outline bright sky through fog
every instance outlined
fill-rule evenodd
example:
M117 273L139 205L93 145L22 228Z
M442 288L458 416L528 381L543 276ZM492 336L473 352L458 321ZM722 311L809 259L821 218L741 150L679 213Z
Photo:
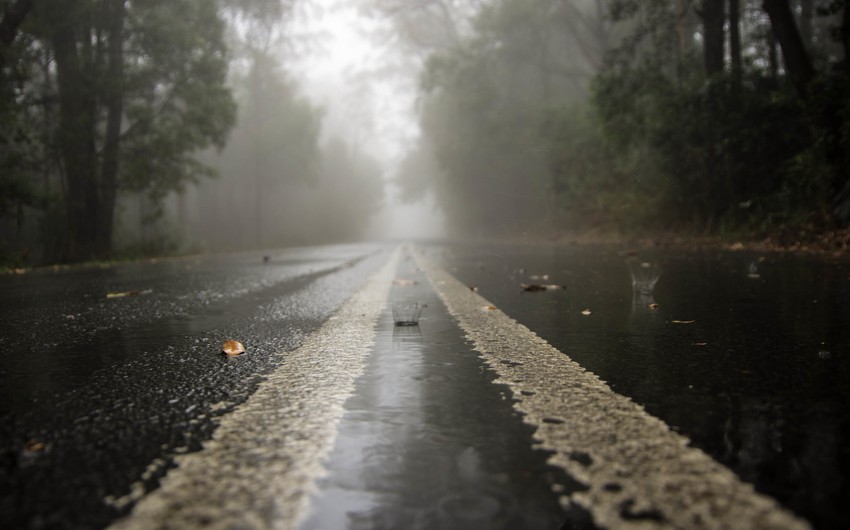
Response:
M440 236L442 228L432 204L403 205L396 199L397 191L388 180L395 175L397 164L419 133L414 110L417 64L404 54L389 20L361 15L357 6L369 0L303 0L291 27L296 48L287 65L307 96L325 110L323 138L339 135L380 160L384 166L387 185L384 210L376 216L373 236L395 238Z
M407 143L417 132L412 108L414 95L411 75L387 75L387 70L392 69L405 59L391 40L395 38L390 20L360 15L357 6L366 0L306 0L301 3L293 25L297 48L294 59L287 62L310 98L321 105L327 112L326 136L340 133L361 143L361 147L383 160L391 161L403 152Z

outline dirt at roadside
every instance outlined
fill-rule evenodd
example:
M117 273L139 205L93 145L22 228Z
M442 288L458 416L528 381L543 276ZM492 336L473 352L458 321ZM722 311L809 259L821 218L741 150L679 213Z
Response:
M794 252L820 254L838 257L850 256L850 228L817 229L810 226L786 228L766 234L743 236L710 236L678 233L674 232L649 234L644 236L633 236L600 232L566 234L551 242L557 244L616 244L631 248L682 248L695 251L702 251L722 249L735 251Z

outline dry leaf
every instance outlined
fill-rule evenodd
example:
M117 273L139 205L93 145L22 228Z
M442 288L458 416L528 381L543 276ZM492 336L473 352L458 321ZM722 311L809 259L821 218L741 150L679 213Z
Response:
M591 315L592 311L588 309L584 309L581 313L582 315L587 316Z
M691 324L697 322L694 320L671 320L670 323L675 324Z
M481 307L481 309L485 311L494 311L498 309L495 306L491 305L486 305Z
M524 284L524 282L521 286L522 290L528 292L536 292L548 290L561 290L566 288L562 285L550 284L539 284L535 283L531 284Z
M110 292L106 294L107 298L121 298L131 296L135 296L144 294L148 294L152 292L152 290L148 289L146 290L137 290L118 292Z
M43 451L47 448L45 443L35 439L31 439L26 442L24 449L27 453L38 453Z
M707 342L695 342L691 344L694 346L707 346Z
M238 341L232 340L228 340L224 342L221 352L229 356L237 356L245 353L245 349L243 344Z
M478 292L478 287L476 286L469 286L470 291L474 292Z
M651 303L647 305L648 308L653 309L657 309L659 308L659 304L657 303Z

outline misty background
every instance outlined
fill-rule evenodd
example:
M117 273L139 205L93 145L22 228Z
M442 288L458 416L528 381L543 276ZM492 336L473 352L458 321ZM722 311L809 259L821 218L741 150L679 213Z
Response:
M846 0L495 0L461 1L449 0L5 0L0 32L0 258L5 267L192 252L211 252L390 238L495 238L561 240L578 235L709 234L785 239L844 227L850 220L850 60L850 9Z

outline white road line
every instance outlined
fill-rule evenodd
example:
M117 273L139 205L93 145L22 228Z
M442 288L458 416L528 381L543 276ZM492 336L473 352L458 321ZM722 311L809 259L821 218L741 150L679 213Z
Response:
M143 498L128 517L115 523L111 528L123 530L180 528L241 529L294 529L306 514L310 495L315 488L315 479L323 473L322 461L333 446L345 401L353 393L355 380L361 373L374 344L375 326L387 299L401 249L396 249L386 264L316 332L308 337L299 349L286 354L286 360L277 368L248 400L223 418L212 439L199 452L177 457L178 467L167 474L160 488Z
M414 254L418 264L485 361L499 376L497 382L509 385L517 401L514 406L536 430L535 437L541 440L542 448L553 451L550 461L587 486L588 490L561 497L562 504L573 502L590 511L595 523L605 528L762 529L796 529L810 527L770 498L760 494L702 451L687 446L689 439L674 432L663 422L626 397L616 393L602 381L532 332L497 309L441 268L433 264L417 249Z

